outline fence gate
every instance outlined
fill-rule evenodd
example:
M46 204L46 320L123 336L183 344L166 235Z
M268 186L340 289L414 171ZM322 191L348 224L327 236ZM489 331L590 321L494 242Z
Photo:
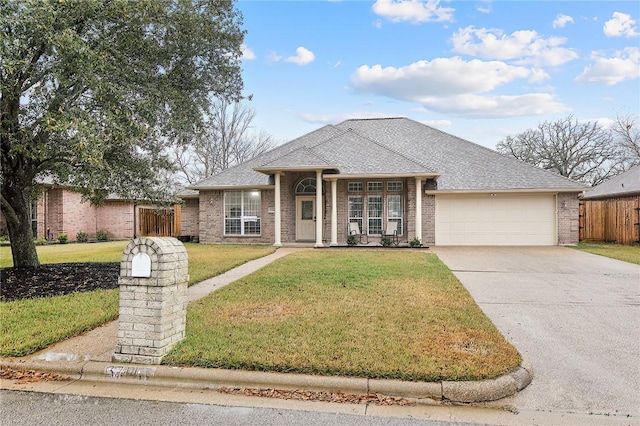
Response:
M176 237L181 235L181 206L178 203L171 208L158 209L150 208L139 208L139 236L161 236Z

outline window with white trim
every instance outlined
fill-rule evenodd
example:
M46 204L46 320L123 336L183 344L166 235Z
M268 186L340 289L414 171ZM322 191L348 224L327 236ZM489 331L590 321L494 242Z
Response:
M382 233L383 207L383 197L380 195L368 195L368 234L373 235Z
M364 208L363 203L363 196L348 196L348 213L349 223L353 222L357 222L361 233L363 231L363 213Z
M368 182L367 186L367 190L370 192L382 192L383 188L383 183L381 182Z
M260 235L261 231L261 192L257 191L225 191L224 196L225 228L225 236L247 236Z
M402 191L403 187L403 182L401 181L390 181L388 182L387 183L387 191L391 192L395 192Z
M348 185L348 192L362 192L363 190L363 183L361 182L349 182Z
M402 195L387 195L387 221L394 221L398 223L397 230L398 235L402 235L403 231L403 216Z

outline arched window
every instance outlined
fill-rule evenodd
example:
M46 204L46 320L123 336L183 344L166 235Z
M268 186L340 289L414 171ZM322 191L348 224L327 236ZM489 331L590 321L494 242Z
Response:
M295 189L296 194L316 194L316 178L306 178L300 181L296 186L296 191Z

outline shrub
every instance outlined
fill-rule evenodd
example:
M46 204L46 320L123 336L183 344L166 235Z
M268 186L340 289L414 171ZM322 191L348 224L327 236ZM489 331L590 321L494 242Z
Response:
M62 233L58 235L58 242L61 244L66 244L68 241L68 237L66 233Z
M409 242L409 246L413 248L422 247L422 244L420 240L416 237Z
M86 232L82 231L78 232L76 237L76 241L80 243L84 243L88 242L88 235Z
M353 246L357 245L357 239L355 235L349 235L347 239L347 243L349 246Z
M42 238L38 238L35 242L35 245L40 246L45 245L47 244L47 240L45 238L41 237Z
M108 235L106 231L102 230L98 230L96 234L96 238L98 242L99 241L103 242L108 240Z
M381 240L382 246L385 247L390 247L392 244L393 243L391 238L387 237L388 236L383 236Z

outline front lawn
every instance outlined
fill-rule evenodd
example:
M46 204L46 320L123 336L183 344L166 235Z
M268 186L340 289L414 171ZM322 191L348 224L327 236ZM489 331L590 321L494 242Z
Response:
M516 369L522 361L516 349L507 342L445 265L434 254L400 251L359 251L309 251L292 254L271 264L235 283L189 305L186 337L162 362L166 364L380 378L433 381L442 380L469 380L493 378Z
M46 347L51 344L99 326L118 317L118 289L89 291L70 295L4 302L0 302L0 356L24 356ZM189 285L224 272L253 259L259 258L274 252L275 248L264 245L244 246L193 244L185 244L189 259ZM41 263L95 262L119 262L122 253L128 242L121 241L91 244L77 244L42 246L37 247ZM11 266L11 253L8 247L1 247L0 251L3 267Z
M27 299L0 303L0 356L26 356L52 344L92 329L117 318L118 314L118 289L110 290L97 290L47 298Z
M216 276L251 260L259 258L275 252L275 248L268 245L218 245L185 243L189 261L189 286L211 277ZM36 247L41 264L60 263L113 262L120 262L123 251L130 241L111 241L113 242L59 244L40 246ZM13 266L10 246L0 247L0 269Z
M599 242L581 242L574 248L587 252L623 261L640 265L640 247L636 246L629 246L620 244Z

